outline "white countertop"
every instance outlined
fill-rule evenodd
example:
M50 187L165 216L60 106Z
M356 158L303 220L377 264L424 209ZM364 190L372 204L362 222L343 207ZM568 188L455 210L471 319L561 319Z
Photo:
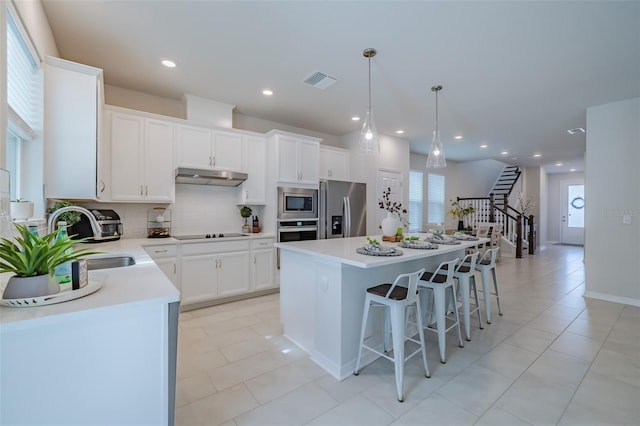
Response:
M40 321L49 320L54 316L87 313L92 310L112 308L133 303L154 303L163 304L180 301L180 293L153 261L143 247L170 244L186 244L259 239L260 238L273 238L274 234L256 233L241 237L218 239L179 240L173 238L154 238L122 239L115 241L90 244L81 244L82 248L89 248L109 254L129 254L135 258L136 264L131 266L90 271L90 280L92 274L99 274L107 277L101 289L84 297L56 304L21 308L0 306L0 324L2 328L37 325ZM3 291L10 274L0 274L0 296Z
M410 260L434 256L478 245L477 244L490 241L485 238L478 241L460 241L461 244L453 245L440 244L438 249L418 249L398 248L404 253L400 256L373 256L358 254L356 249L367 245L367 237L354 237L350 238L343 238L302 241L283 243L276 243L275 247L284 250L306 254L333 261L362 268L369 268L398 263ZM385 246L397 247L398 243L387 242L383 241L381 236L373 236ZM419 236L422 241L427 234L412 234L411 235Z

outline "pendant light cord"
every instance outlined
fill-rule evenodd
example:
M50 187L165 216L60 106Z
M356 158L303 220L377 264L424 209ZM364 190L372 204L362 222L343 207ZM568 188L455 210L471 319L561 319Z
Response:
M369 109L371 109L371 58L369 55L368 60L368 86L369 104Z
M438 131L439 131L438 121L438 91L436 91L436 117L435 130Z

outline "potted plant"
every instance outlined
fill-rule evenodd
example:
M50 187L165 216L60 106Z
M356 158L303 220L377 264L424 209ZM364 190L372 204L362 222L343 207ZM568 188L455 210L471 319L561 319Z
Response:
M464 230L464 218L468 215L473 214L475 211L474 207L470 205L463 207L458 201L454 201L450 200L451 202L451 207L448 213L453 217L458 219L458 231Z
M241 216L244 218L244 223L242 227L242 232L245 233L250 233L251 229L248 223L248 218L251 217L252 213L252 209L251 208L247 206L243 206L240 211Z
M57 219L59 221L65 221L70 229L75 223L79 222L81 218L81 214L77 211L68 211L59 215ZM50 214L61 208L66 207L73 206L74 204L70 202L66 201L61 201L56 203L46 211Z
M379 201L379 207L385 209L387 212L387 217L382 220L381 226L384 236L401 236L403 226L407 224L406 218L407 210L403 208L401 203L390 201L391 188L389 186L383 193L382 200Z
M3 298L8 299L38 297L56 293L60 291L59 284L52 278L55 267L67 262L76 260L88 255L99 253L90 249L70 250L76 242L68 238L56 240L56 231L41 237L36 233L32 233L27 226L15 224L19 234L12 240L5 238L0 238L0 273L9 272L13 273L8 282L3 294Z
M28 201L19 198L10 202L10 211L12 220L26 220L34 216L34 204L32 201Z

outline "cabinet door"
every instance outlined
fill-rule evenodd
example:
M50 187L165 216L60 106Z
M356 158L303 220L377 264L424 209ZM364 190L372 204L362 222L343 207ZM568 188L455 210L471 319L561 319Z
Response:
M248 179L243 184L243 189L240 204L251 204L253 205L266 203L266 159L267 155L266 148L266 139L257 137L247 137L247 165Z
M327 167L328 178L336 180L349 180L349 153L347 152L335 150L323 150L321 148L321 159L324 151L324 154Z
M182 302L186 304L196 302L208 300L214 298L218 295L218 256L214 254L182 256L180 268L181 272L181 284Z
M144 198L143 169L143 141L144 119L140 117L113 112L111 116L110 128L111 144L111 200L116 201L139 201Z
M177 258L161 258L159 259L154 259L155 263L170 280L177 289L180 290L180 284L178 279L177 266Z
M252 277L252 285L253 290L260 290L272 288L274 284L274 250L272 249L262 249L253 251Z
M238 134L234 134L225 132L214 131L213 134L214 141L213 146L212 165L213 167L227 170L240 171L242 170L242 136Z
M173 163L173 144L174 140L172 123L158 120L147 119L145 122L145 156L144 167L145 173L144 177L145 195L146 201L161 202L173 202L175 197L175 183Z
M45 198L95 199L99 197L96 188L104 190L104 182L97 182L97 153L99 138L101 140L99 114L102 79L102 70L46 56L44 70L44 127L44 172Z
M318 184L319 176L319 144L316 142L300 141L298 146L299 156L298 162L299 174L300 178L298 182L306 184Z
M298 140L291 138L280 136L277 141L278 176L277 180L280 182L289 183L299 183L298 156Z
M219 255L219 261L220 263L218 289L219 288L218 296L228 296L237 294L246 293L250 290L250 277L249 272L250 268L249 257L249 251L242 252L224 253Z
M212 130L205 128L201 128L189 126L178 126L177 149L177 153L176 164L181 167L208 168L212 168Z

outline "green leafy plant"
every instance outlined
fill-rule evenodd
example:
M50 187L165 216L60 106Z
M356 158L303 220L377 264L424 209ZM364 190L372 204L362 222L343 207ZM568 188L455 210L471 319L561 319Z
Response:
M380 242L378 240L370 238L371 237L366 237L367 239L368 244L372 246L380 246Z
M454 201L450 200L451 202L451 207L448 213L455 218L461 220L468 215L474 213L475 211L474 207L470 205L463 207L458 201Z
M81 214L76 211L68 211L59 215L57 219L59 221L65 221L69 227L81 220ZM60 201L62 202L57 202L51 207L47 211L47 213L51 214L57 210L65 207L69 207L74 205L73 203L66 201Z
M244 218L246 218L251 217L252 213L252 209L251 208L247 206L243 206L240 211L241 216Z
M397 213L403 225L407 227L408 223L406 218L407 210L402 207L402 203L394 202L390 201L391 189L392 188L388 187L383 191L382 200L379 200L379 207L391 213Z
M12 240L5 238L0 238L0 273L11 272L20 277L28 277L48 274L52 275L55 267L66 262L79 259L88 255L101 253L90 249L83 249L67 252L75 244L84 240L72 241L69 237L56 241L56 231L41 237L37 234L30 232L26 225L15 224L19 234Z
M418 241L419 239L419 237L417 236L407 236L406 238L405 236L405 241Z

